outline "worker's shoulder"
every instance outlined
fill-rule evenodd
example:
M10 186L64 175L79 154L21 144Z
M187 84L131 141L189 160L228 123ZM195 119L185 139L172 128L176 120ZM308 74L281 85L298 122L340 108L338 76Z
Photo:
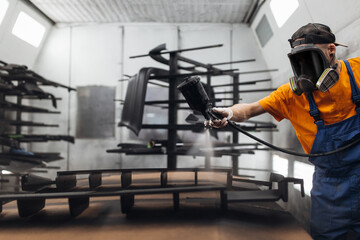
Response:
M360 65L360 57L353 57L355 58L350 58L346 59L350 64L351 65Z
M355 57L353 58L348 58L347 60L349 63L352 71L354 75L357 82L360 82L360 57ZM343 66L346 73L346 68L345 63L342 63Z
M280 85L276 90L272 92L269 96L275 98L286 100L288 100L293 97L293 92L291 90L289 82L284 84Z
M274 92L285 94L287 95L291 93L291 91L290 84L288 83L284 83L286 84L283 84L277 88L278 89Z

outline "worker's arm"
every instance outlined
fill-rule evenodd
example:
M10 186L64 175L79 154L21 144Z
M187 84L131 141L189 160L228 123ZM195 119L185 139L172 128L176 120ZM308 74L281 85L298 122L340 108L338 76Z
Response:
M260 102L252 102L254 103L246 104L236 104L231 107L227 108L214 108L213 111L223 116L224 117L221 121L219 120L215 120L214 123L214 127L225 127L227 124L227 120L230 119L233 121L238 122L242 122L259 115L265 113L265 111L259 103Z

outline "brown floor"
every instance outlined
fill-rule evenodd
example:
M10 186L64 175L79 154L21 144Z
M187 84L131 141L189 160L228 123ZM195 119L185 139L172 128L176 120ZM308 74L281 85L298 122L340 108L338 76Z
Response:
M57 199L47 200L45 208L32 217L22 218L18 217L16 202L12 202L3 206L3 211L0 215L0 240L19 239L39 240L46 239L74 239L78 240L105 239L152 239L156 240L163 239L169 240L174 239L187 240L191 239L222 240L241 239L268 240L306 240L311 238L307 233L289 213L283 211L274 203L258 204L230 204L228 211L224 212L220 210L217 193L211 192L207 193L180 194L180 209L175 212L172 207L171 195L136 196L133 210L127 215L121 213L119 197L113 197L91 198L89 208L76 218L70 216L66 199Z

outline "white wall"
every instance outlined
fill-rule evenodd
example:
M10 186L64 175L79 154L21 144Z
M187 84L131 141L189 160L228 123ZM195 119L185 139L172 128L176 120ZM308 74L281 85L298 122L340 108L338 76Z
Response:
M35 66L34 67L36 71L47 78L59 83L71 86L70 71L70 54L69 50L71 42L70 41L71 29L67 28L65 29L57 29L51 32L51 37L46 43ZM44 122L50 124L59 124L59 128L33 128L33 133L53 134L66 135L75 134L74 125L70 123L70 113L73 117L75 115L70 112L69 106L72 99L76 98L76 93L72 92L69 93L66 89L60 88L47 87L43 89L62 99L57 101L58 109L62 113L59 115L32 114L32 121ZM31 145L32 151L47 152L60 152L64 160L54 162L48 165L60 166L62 170L67 170L69 151L69 143L63 142L49 142L47 143L34 143ZM34 106L36 103L40 103L45 107L51 108L50 103L37 100L33 100ZM55 170L49 173L55 174Z
M57 81L75 88L79 86L83 86L98 85L115 87L120 75L122 68L121 50L122 42L122 29L115 25L107 25L100 28L95 26L78 27L56 28L53 32L46 44L38 60L35 68L41 74ZM71 169L85 169L108 168L116 166L117 162L118 156L106 154L106 150L111 146L116 146L118 140L114 139L76 139L75 145L61 142L45 144L32 144L32 151L60 151L62 156L67 160L60 163L63 170ZM58 89L55 95L62 97L59 108L62 113L60 117L54 118L47 117L46 122L53 121L57 122L62 126L53 134L67 134L75 136L77 101L75 92L68 93L66 90ZM111 124L115 125L115 119L109 119L109 122L102 124ZM60 165L57 161L54 165ZM37 116L34 116L35 121Z
M134 75L143 67L158 67L168 70L168 66L156 62L148 57L131 59L128 57L147 53L159 44L166 43L167 49L171 50L217 44L224 44L223 47L182 53L182 55L204 63L213 63L256 58L255 62L236 64L232 66L219 66L223 69L238 68L242 71L267 69L267 67L257 46L251 29L244 25L216 24L96 24L78 26L56 27L50 36L36 64L36 70L50 78L73 87L89 85L103 85L117 87L117 99L125 99L127 83L117 81L123 78L122 74ZM101 139L93 140L77 139L74 145L70 144L63 154L68 157L69 164L61 165L65 169L87 169L115 167L144 167L166 167L166 156L132 156L113 154L106 154L105 149L116 148L117 143L140 142L145 143L149 141L146 129L141 131L139 137L134 136L128 129L116 127L116 138L107 140ZM72 136L75 132L76 114L76 93L71 93L69 99L65 90L60 110L66 114L61 116L61 124ZM270 166L268 153L260 152L255 155L248 155L241 159L241 166L265 168ZM179 157L178 166L203 166L204 162L203 158ZM156 115L152 120L148 110L145 114L147 121L156 121L160 123L166 123L167 112L163 112L163 116ZM268 77L268 74L240 75L240 81L262 79ZM220 158L213 161L213 165L231 166L230 158ZM116 102L116 119L113 120L115 125L121 120L122 106ZM247 102L266 95L265 93L240 96ZM213 83L218 84L229 81L229 77L214 78ZM180 134L183 138L193 140L187 131ZM33 143L33 148L45 150L46 146ZM186 117L187 113L185 110L179 117L179 122L183 122L182 116ZM270 134L261 134L265 139ZM250 140L241 138L241 141L247 142ZM201 141L204 136L197 136ZM266 83L263 87L269 87ZM56 146L62 144L57 142Z
M41 49L43 44L46 40L46 38L52 27L52 23L48 19L41 15L36 11L23 2L18 0L9 0L9 6L5 16L0 26L0 60L4 61L8 63L13 63L26 65L31 69ZM35 47L20 39L11 33L16 20L18 16L18 14L23 11L44 26L46 30L42 41L39 47Z

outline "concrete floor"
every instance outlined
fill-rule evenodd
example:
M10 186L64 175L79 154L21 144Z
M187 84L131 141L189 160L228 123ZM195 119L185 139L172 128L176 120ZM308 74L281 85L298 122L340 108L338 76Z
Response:
M221 211L217 200L220 194L212 192L180 194L180 209L175 212L172 207L171 195L152 195L136 196L134 206L130 213L126 215L121 213L119 197L112 197L90 198L90 207L77 217L70 217L67 199L54 199L46 200L46 206L39 213L27 218L20 218L18 215L16 201L3 205L3 211L0 215L0 240L19 239L40 240L47 239L74 239L78 240L105 239L152 239L156 240L163 239L185 239L228 240L235 239L240 240L244 239L265 240L306 240L311 238L308 234L290 214L284 211L275 203L255 203L229 204L229 209L225 212Z

